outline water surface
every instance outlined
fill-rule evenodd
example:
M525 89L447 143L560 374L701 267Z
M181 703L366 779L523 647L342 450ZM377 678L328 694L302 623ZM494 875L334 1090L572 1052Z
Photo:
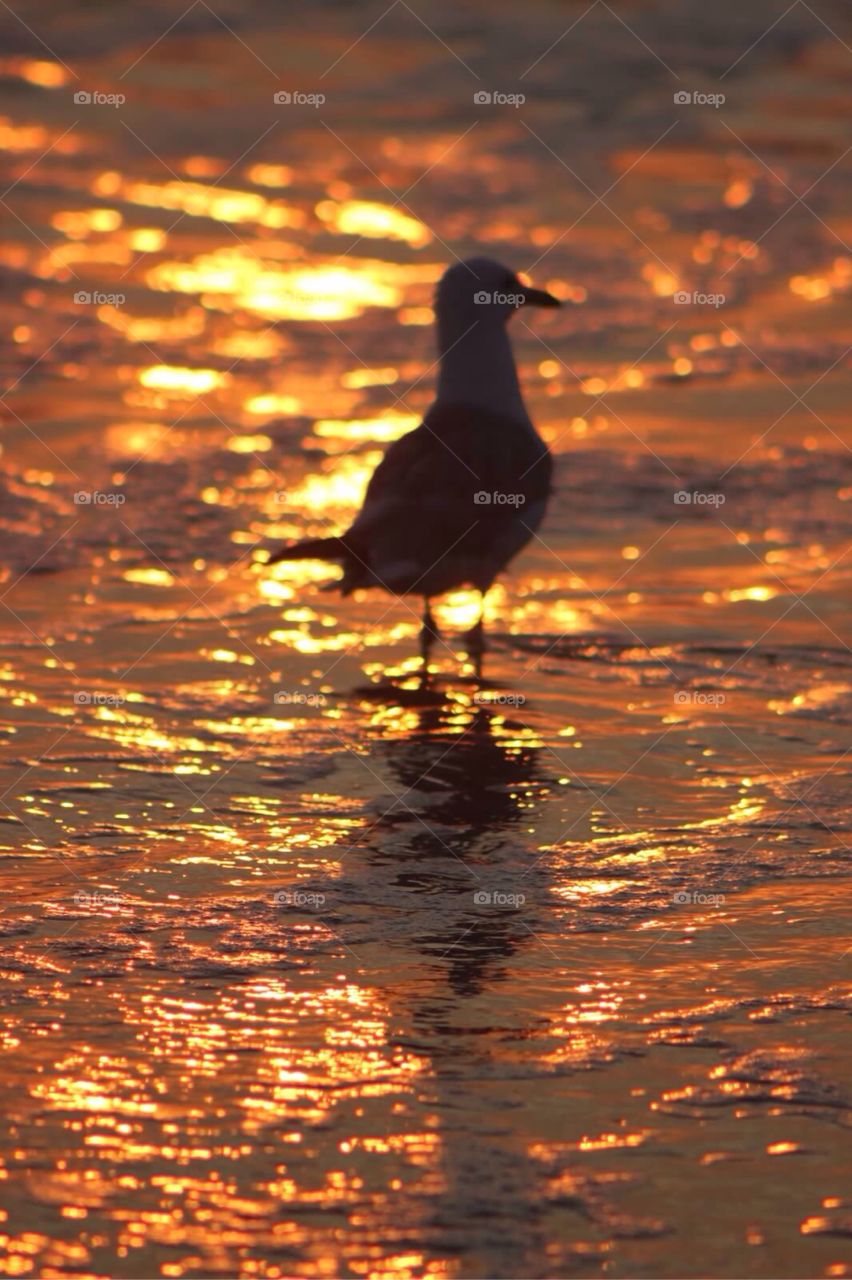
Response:
M0 257L11 339L4 348L2 661L4 1090L2 1268L14 1277L840 1276L851 1274L849 902L852 468L849 445L852 160L847 156L852 25L845 6L679 5L679 23L657 4L357 8L338 3L287 10L258 0L226 9L71 5L6 15L0 99L6 215ZM419 602L322 593L333 572L308 563L263 568L254 550L265 540L341 531L386 443L417 424L434 391L431 290L454 253L500 257L565 299L561 312L517 317L512 329L531 412L557 456L557 492L539 535L489 600L491 646L480 681L458 642L476 604L462 593L441 603L445 636L425 681L416 659ZM677 92L725 94L723 105L674 102ZM476 104L480 92L525 95L523 104ZM325 102L274 103L273 93L324 94ZM78 93L124 95L124 103L74 102Z

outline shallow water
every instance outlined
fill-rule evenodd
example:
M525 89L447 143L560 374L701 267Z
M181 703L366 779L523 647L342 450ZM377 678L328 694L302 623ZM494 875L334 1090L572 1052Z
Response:
M852 1274L850 986L850 448L850 14L840 3L791 9L681 3L677 27L657 4L392 7L280 8L257 1L224 10L74 6L6 14L0 101L6 216L0 261L13 338L4 351L2 666L4 709L2 852L4 1026L3 1273L45 1276L840 1276ZM531 411L557 456L558 490L539 535L489 601L491 646L479 681L459 644L474 603L461 593L441 605L445 636L425 681L417 664L418 603L325 594L321 565L255 563L259 542L343 529L386 442L417 423L433 392L430 292L454 251L502 257L567 300L560 313L517 317L513 332ZM723 106L674 103L677 90L726 93ZM280 89L326 94L322 106L270 101ZM481 88L527 97L519 107L472 102ZM126 95L123 105L73 102L79 90Z

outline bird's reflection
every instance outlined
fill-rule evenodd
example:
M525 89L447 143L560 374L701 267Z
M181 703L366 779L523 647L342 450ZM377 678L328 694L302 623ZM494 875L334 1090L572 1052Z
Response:
M386 685L358 693L371 710L369 765L388 790L375 798L363 842L344 862L344 874L357 881L356 901L371 904L373 937L377 903L384 930L380 949L362 948L357 929L349 935L369 978L385 991L391 1013L389 1031L394 1044L431 1064L422 1090L442 1122L438 1159L442 1191L435 1205L435 1228L443 1238L442 1221L468 1223L466 1247L476 1256L479 1275L533 1274L543 1255L543 1222L536 1164L507 1140L500 1127L481 1132L477 1102L459 1090L458 1079L492 1079L510 1023L516 1019L518 1036L527 1034L523 1007L510 1016L497 991L520 963L519 951L537 945L547 885L547 866L528 828L551 781L527 705L522 714L509 693L501 701L479 702L492 695L476 684L400 691ZM388 974L398 971L416 979L389 983ZM347 939L347 922L339 918L340 938Z
M404 742L384 746L388 770L410 796L423 795L430 798L429 812L434 820L458 826L457 843L461 851L473 851L483 834L494 834L523 820L517 791L538 774L538 748L519 744L513 733L524 728L500 717L500 737L495 731L494 712L478 705L464 724L451 724L452 709L445 706L424 707L419 713L419 723Z
M486 696L463 686L443 690L430 685L402 693L406 714L403 732L388 732L381 714L399 698L400 691L386 685L358 691L378 710L371 732L370 766L388 789L374 801L375 816L358 859L363 880L382 877L382 900L396 905L404 918L406 942L435 960L443 959L450 989L460 995L473 995L498 976L499 968L530 935L529 918L535 911L534 897L541 892L541 864L524 835L537 800L550 781L542 766L540 745L533 730L513 713L513 704L479 701ZM535 861L537 874L534 883L524 874Z
M328 846L321 851L317 881L300 878L299 887L322 903L313 934L320 972L329 949L336 988L344 971L354 991L377 993L387 1052L418 1064L415 1104L429 1135L430 1209L419 1229L450 1257L464 1248L481 1275L529 1275L546 1273L547 1212L537 1160L519 1145L501 1116L517 1106L512 1039L525 1043L531 1027L547 1017L547 989L531 1013L524 995L525 952L550 950L549 865L533 830L555 779L547 767L547 750L535 728L535 711L518 695L456 676L451 684L419 679L406 669L345 695L348 720L361 722L360 751L341 753L333 794L367 796L352 843L338 845L331 872ZM469 1081L487 1081L489 1123L483 1124L483 1102Z

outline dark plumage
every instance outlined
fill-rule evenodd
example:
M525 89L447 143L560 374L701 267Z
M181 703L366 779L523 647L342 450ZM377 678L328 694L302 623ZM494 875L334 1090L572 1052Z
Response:
M487 592L497 576L532 537L543 517L551 488L552 458L525 411L506 330L506 321L521 304L560 305L552 296L524 285L508 269L483 258L451 267L440 282L436 304L441 362L438 396L421 426L391 444L369 483L362 507L351 527L341 537L308 539L274 553L268 562L311 558L340 563L344 574L334 586L345 595L359 588L379 587L398 595L419 594L425 598L424 633L436 634L429 610L429 598L464 586ZM485 294L491 299L514 298L521 301L482 303Z

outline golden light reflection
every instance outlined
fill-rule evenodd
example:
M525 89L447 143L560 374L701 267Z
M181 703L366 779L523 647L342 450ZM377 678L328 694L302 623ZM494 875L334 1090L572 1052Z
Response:
M377 369L363 368L356 369L343 374L341 378L342 385L348 388L357 389L374 386L393 385L398 379L399 375L396 369L391 366Z
M50 143L50 137L47 129L39 125L18 125L6 117L0 116L0 148L13 152L26 152L42 149Z
M269 635L270 641L302 654L319 654L351 651L359 646L370 647L379 647L408 640L418 633L419 625L416 621L404 622L389 621L383 625L374 624L368 633L360 635L353 631L328 631L312 632L306 627L273 630ZM309 580L313 582L322 581L322 571L328 572L328 565L318 563L314 573Z
M206 320L202 308L193 308L178 316L155 316L143 317L130 315L123 309L105 304L97 309L98 319L110 328L125 335L129 341L148 344L164 341L179 342L199 335L204 331Z
M259 194L223 187L183 181L170 181L162 184L128 181L108 173L96 181L93 188L97 194L119 195L128 202L144 206L184 212L190 215L236 224L249 222L277 229L302 227L306 218L301 210L278 201L271 201Z
M242 454L250 454L270 451L273 444L271 437L261 434L234 436L228 440L227 447L231 452Z
M269 330L238 330L216 339L211 348L212 353L234 360L270 360L278 356L284 348L284 342L278 334Z
M103 1092L103 1083L87 1079L75 1079L70 1077L58 1076L51 1080L49 1085L38 1083L33 1086L32 1093L53 1107L84 1112L104 1112L121 1115L136 1116L155 1115L158 1106L153 1102L125 1098L116 1093ZM115 1084L120 1081L114 1076Z
M766 802L756 797L743 796L729 806L727 813L685 824L685 829L693 830L721 828L730 824L738 825L744 823L749 824L759 818L766 808ZM745 777L741 781L741 786L747 789L752 788L753 780ZM767 778L766 782L772 781L771 777Z
M258 589L262 597L272 602L281 602L294 599L296 594L295 588L288 583L266 578L261 580L258 585Z
M594 1138L584 1137L576 1145L577 1149L586 1152L637 1148L643 1145L652 1135L652 1130L646 1129L635 1133L609 1132L600 1135Z
M123 224L122 214L117 210L105 208L97 208L88 210L61 211L54 214L51 220L54 227L73 239L82 239L94 232L112 232Z
M642 269L641 275L650 285L656 297L672 297L681 287L677 276L662 268L656 263L648 263Z
M472 590L461 590L450 593L442 598L436 609L436 615L444 624L456 630L467 630L475 624L480 615L481 601L479 593ZM489 611L499 609L501 596L505 601L505 590L498 585L488 597L486 606Z
M229 379L227 374L208 369L199 369L162 365L155 365L140 371L138 378L142 386L173 392L180 395L186 394L199 395L226 384Z
M45 88L58 88L69 82L70 74L66 68L56 62L29 58L13 57L0 60L0 69L4 74L15 75L32 84Z
M334 508L342 512L355 510L360 504L370 476L383 455L377 451L370 451L357 457L351 455L333 460L328 470L305 476L299 484L287 492L285 505L295 512L307 511L323 514Z
M729 208L741 208L750 201L754 193L754 184L747 178L737 178L730 183L724 192L724 203Z
M316 206L317 216L334 230L341 234L403 241L418 249L432 242L432 234L425 225L396 207L374 202L348 200L340 204L327 199Z
M129 245L121 242L117 235L97 242L90 239L80 240L70 240L54 244L44 253L35 252L35 274L44 279L67 279L68 269L76 266L96 268L101 267L111 268L129 265L132 255ZM104 292L113 292L109 288Z
M210 719L199 722L200 726L217 735L241 736L251 739L259 740L269 735L291 734L296 727L296 720L272 717L251 716L249 717L234 717L226 721Z
M602 607L594 603L590 606L579 608L560 599L535 599L532 595L509 606L510 628L511 633L523 633L533 628L544 625L553 625L562 634L576 633L589 628L597 617L603 615ZM541 581L537 586L529 585L530 592L549 589Z
M789 287L791 292L807 301L812 302L824 300L839 292L846 292L852 284L852 257L841 256L834 259L830 267L821 274L813 275L796 275L790 278Z
M247 171L246 175L249 181L257 185L273 187L283 187L289 185L293 179L293 171L290 167L283 165L263 163L258 163L251 166Z
M419 425L421 421L420 415L388 413L380 417L367 419L321 419L316 422L313 429L317 436L325 438L335 438L357 441L361 440L383 442L393 441Z
M133 251L148 253L156 252L163 248L167 241L167 232L158 228L137 228L128 231L128 241Z
M585 899L605 896L617 892L630 886L630 882L625 880L611 879L587 879L558 888L557 892L560 896L570 900L581 901Z
M743 588L733 588L723 592L724 598L732 602L749 601L767 601L774 598L780 594L778 590L768 585L756 585Z
M164 569L153 567L133 568L125 570L122 575L125 581L144 585L170 587L174 585L175 579L170 572Z
M400 324L411 326L431 326L434 321L434 315L431 307L407 307L400 310L398 317Z
M208 650L203 648L200 652L202 657L206 657L213 661L228 663L242 663L249 666L254 665L255 661L254 657L250 654L246 653L237 653L236 651L222 648Z
M188 262L166 261L150 269L145 279L153 289L201 295L206 305L225 307L237 306L269 318L322 321L344 320L360 315L368 307L392 308L399 306L403 296L401 288L390 282L391 270L384 264L294 266L282 267L242 250L229 248L196 257Z
M422 1277L444 1277L450 1275L454 1269L448 1261L429 1259L421 1252L408 1252L406 1253L390 1253L383 1261L353 1259L349 1265L357 1275L363 1275L366 1280L418 1280Z
M795 694L792 698L778 699L770 699L766 706L777 715L784 715L819 711L833 706L842 707L852 692L852 686L844 682L827 682Z
M301 402L298 398L291 395L283 395L268 393L251 397L245 402L244 407L251 414L260 416L285 415L294 415L300 413L302 406Z

